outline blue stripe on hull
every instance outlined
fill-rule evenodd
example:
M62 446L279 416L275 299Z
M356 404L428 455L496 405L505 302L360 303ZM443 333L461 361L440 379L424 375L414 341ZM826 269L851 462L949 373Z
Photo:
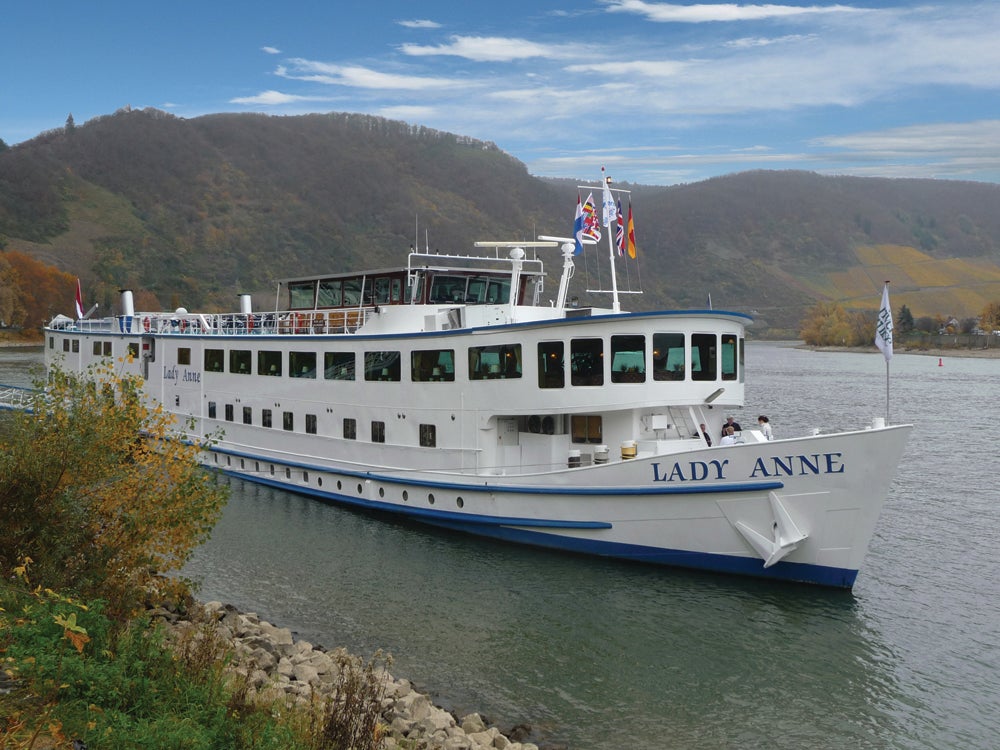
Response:
M659 548L553 534L525 529L529 525L536 528L608 529L612 525L605 522L569 521L475 516L445 511L432 511L369 500L285 483L277 480L220 469L223 473L248 481L318 498L327 501L355 508L398 515L437 527L525 545L631 561L787 581L851 589L858 574L857 570L790 562L779 562L767 569L763 568L763 559Z

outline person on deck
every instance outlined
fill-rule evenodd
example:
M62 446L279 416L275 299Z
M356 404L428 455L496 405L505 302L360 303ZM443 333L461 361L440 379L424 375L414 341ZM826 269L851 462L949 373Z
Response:
M725 437L726 429L730 427L736 432L742 431L741 426L736 422L732 416L728 416L726 422L723 426L722 432L722 436Z
M727 424L723 429L724 434L720 442L720 446L736 445L735 429L731 426Z
M712 440L707 431L707 427L705 423L701 423L700 428L701 434L706 442L707 446L712 447Z
M758 422L759 428L765 439L769 441L773 439L773 432L769 422L769 418L761 414L758 418Z

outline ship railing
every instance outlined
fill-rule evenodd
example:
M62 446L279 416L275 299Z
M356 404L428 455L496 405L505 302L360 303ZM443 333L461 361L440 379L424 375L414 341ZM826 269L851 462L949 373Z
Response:
M375 313L376 307L360 307L347 309L205 314L151 313L139 313L129 319L122 315L113 321L83 321L67 328L91 332L112 332L191 335L257 335L264 334L301 335L353 333Z

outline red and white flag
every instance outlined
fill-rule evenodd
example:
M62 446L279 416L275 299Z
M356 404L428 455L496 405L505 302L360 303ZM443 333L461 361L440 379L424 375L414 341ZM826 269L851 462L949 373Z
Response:
M84 319L84 313L80 281L77 277L75 299L76 316L78 320Z

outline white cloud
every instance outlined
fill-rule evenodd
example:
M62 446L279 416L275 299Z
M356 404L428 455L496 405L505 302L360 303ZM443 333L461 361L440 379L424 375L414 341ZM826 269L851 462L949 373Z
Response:
M275 47L271 46L260 47L262 51L268 54L274 55L281 54L281 50Z
M583 73L592 72L613 75L640 75L652 78L666 78L676 76L682 72L693 63L668 60L634 60L630 61L618 61L571 65L564 68L568 72L576 72Z
M327 99L321 97L311 96L294 95L272 90L268 90L253 96L247 97L237 97L229 100L229 103L245 105L282 105L286 104L310 101L326 101Z
M844 5L822 6L798 6L767 4L761 5L740 5L735 3L682 5L667 3L653 3L642 0L606 0L608 12L623 12L644 16L647 20L656 22L695 23L741 21L751 21L798 16L844 13L868 12L867 10Z
M396 22L400 25L407 28L420 29L436 29L441 27L441 24L430 20L422 19L416 19L414 20L403 20Z
M289 61L292 68L281 66L276 70L276 75L287 79L331 85L336 85L367 89L418 91L438 89L448 89L467 85L459 80L448 78L406 75L380 72L367 67L355 65L341 65L297 58Z
M409 122L417 122L429 120L437 113L432 107L415 105L400 105L383 107L377 110L377 114L388 119L394 119L403 120Z
M427 45L404 44L399 48L404 54L412 56L456 56L475 61L509 61L533 58L560 58L571 54L579 55L579 48L568 45L551 45L533 42L524 39L500 37L460 36L451 36L451 44Z

